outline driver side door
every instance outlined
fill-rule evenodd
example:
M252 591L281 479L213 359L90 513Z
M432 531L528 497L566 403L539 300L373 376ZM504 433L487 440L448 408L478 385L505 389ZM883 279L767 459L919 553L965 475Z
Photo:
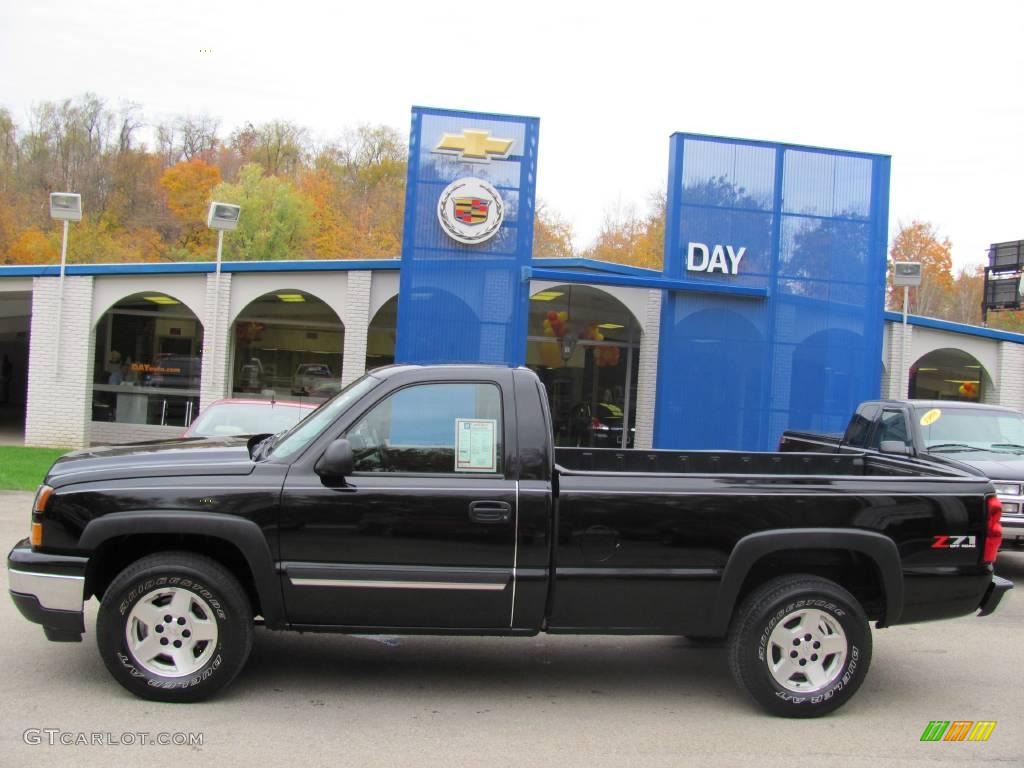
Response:
M424 382L393 391L376 402L343 433L353 447L354 471L341 481L322 480L310 466L292 465L283 490L280 536L284 594L290 622L300 625L331 625L349 628L399 628L497 630L510 626L512 606L516 487L508 455L515 405L495 382Z

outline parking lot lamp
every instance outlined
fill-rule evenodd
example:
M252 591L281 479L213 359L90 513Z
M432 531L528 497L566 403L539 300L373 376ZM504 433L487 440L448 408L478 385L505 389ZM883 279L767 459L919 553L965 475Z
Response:
M50 214L52 219L63 221L63 233L60 265L58 298L56 318L57 326L57 332L55 348L55 369L59 372L60 360L60 355L62 311L69 225L69 221L80 221L82 217L81 195L76 193L50 193Z
M222 252L224 232L237 229L241 206L213 201L210 206L208 213L207 226L217 231L218 237L215 272L215 289L213 319L210 334L213 339L213 357L214 371L218 370L218 350L220 338L218 333L219 325L220 282L222 258Z

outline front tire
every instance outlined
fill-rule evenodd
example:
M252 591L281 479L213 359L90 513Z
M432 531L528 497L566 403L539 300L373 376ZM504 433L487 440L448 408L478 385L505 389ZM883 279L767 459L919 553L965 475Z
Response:
M852 697L867 675L872 653L872 638L868 621L858 601L846 590L832 581L808 575L793 575L772 580L753 592L738 609L730 632L728 653L734 677L766 711L776 715L796 718L821 716L836 710Z
M165 702L191 702L206 699L230 683L245 665L253 643L253 614L248 597L236 578L224 567L208 557L186 552L168 552L147 556L127 567L114 579L103 596L97 618L97 643L104 663L117 682L140 698Z

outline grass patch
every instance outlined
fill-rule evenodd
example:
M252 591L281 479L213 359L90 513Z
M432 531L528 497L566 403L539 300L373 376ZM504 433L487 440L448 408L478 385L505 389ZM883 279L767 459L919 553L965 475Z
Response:
M0 490L34 490L41 482L54 460L68 452L66 449L59 449L13 446L0 446Z

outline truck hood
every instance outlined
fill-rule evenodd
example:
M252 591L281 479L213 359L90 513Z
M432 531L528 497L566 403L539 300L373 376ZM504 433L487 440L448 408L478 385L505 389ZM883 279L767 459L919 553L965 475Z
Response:
M87 449L70 453L58 459L50 469L45 482L55 488L71 484L104 480L131 479L151 477L229 475L246 475L252 472L254 464L251 458L246 436L208 439L189 438Z
M958 463L976 469L990 479L995 480L1007 480L1024 481L1024 454L1013 454L1002 452L986 452L977 452L947 453L941 454L952 463Z

